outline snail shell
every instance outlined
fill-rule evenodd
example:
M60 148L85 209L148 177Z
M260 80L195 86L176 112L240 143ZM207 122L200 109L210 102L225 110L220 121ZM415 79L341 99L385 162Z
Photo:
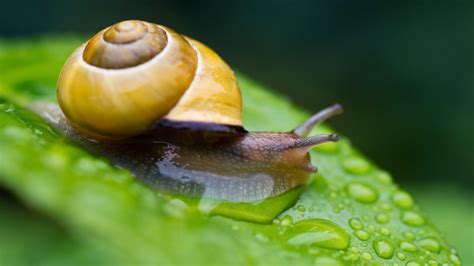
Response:
M159 121L177 123L185 123L189 122L216 125L226 125L232 127L241 127L242 100L236 78L232 70L216 53L200 42L183 36L166 27L142 21L131 20L118 23L99 32L89 41L77 49L68 59L61 72L57 87L57 95L60 106L65 115L81 133L96 139L116 140L138 135L148 132Z

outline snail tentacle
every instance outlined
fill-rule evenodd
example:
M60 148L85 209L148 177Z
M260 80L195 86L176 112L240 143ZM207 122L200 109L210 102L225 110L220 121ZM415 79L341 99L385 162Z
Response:
M315 126L323 122L327 119L335 115L341 114L343 113L343 109L341 105L339 104L335 104L322 110L318 112L312 116L299 126L295 128L292 132L298 135L299 136L307 136Z
M302 148L304 147L311 148L315 146L323 143L332 142L336 142L340 139L339 138L336 134L321 134L317 135L305 138L298 139L294 144L292 148Z

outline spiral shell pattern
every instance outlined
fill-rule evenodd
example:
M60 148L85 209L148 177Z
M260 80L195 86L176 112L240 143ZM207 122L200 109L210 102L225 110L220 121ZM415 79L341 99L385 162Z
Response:
M142 21L132 20L117 23L101 31L74 52L69 58L62 69L57 86L58 101L64 114L81 133L96 139L114 140L126 138L146 133L157 123L162 120L185 124L189 122L195 123L224 125L241 127L242 100L235 75L228 65L212 50L198 41L185 37L166 27Z

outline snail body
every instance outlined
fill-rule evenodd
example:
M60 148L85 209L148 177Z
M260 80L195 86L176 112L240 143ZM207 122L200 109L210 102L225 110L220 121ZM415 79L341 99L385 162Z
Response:
M131 171L139 180L162 191L196 197L205 197L234 202L251 202L278 195L303 184L316 169L310 162L309 150L315 145L329 141L338 141L335 134L307 136L312 128L329 117L342 112L342 108L338 105L327 108L316 114L291 132L248 132L242 127L241 116L242 101L236 78L232 71L218 55L201 43L178 34L172 30L155 24L139 21L123 21L103 30L74 52L64 66L58 81L58 105L47 104L34 108L70 138L93 152L103 155L117 165Z

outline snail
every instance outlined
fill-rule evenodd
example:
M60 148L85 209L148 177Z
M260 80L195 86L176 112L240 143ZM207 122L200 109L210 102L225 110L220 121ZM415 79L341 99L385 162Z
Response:
M107 157L113 163L132 172L135 177L152 187L166 192L195 197L205 197L232 202L252 202L279 195L293 188L303 185L317 169L310 162L309 150L316 145L326 142L339 140L336 134L307 135L315 125L336 114L342 113L342 107L337 104L320 111L290 132L249 132L242 127L242 100L236 77L230 67L212 50L196 40L183 36L164 26L137 20L130 20L117 23L101 31L75 51L65 63L57 83L57 96L59 105L46 104L36 108L52 124L70 138L91 151Z

